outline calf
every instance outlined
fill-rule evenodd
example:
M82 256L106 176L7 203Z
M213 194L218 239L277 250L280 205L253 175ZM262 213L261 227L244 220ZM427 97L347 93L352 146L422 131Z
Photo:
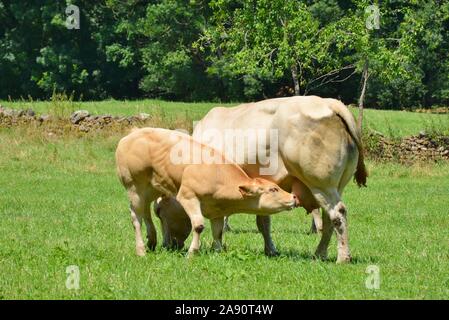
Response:
M116 152L116 162L118 175L128 194L132 221L135 230L136 244L136 253L141 256L145 254L145 250L140 229L143 218L147 227L148 246L151 250L155 248L157 240L155 227L151 218L150 204L159 197L175 197L187 214L192 225L193 237L189 250L189 255L198 251L200 246L200 235L204 228L204 217L210 218L215 248L220 249L222 244L222 235L224 216L239 212L243 212L267 215L294 208L299 204L296 196L284 191L274 183L261 178L252 179L236 164L224 158L222 154L211 147L198 143L188 135L179 132L154 128L136 129L127 136L120 140ZM208 162L196 160L204 155L208 155Z

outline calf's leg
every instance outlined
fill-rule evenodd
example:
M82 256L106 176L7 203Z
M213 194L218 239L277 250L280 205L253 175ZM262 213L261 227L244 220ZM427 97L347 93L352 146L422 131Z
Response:
M177 197L178 202L182 205L185 211L189 217L191 221L193 234L192 241L190 247L188 251L188 256L190 257L199 252L200 246L200 236L205 227L204 222L204 218L201 211L200 203L197 197L191 196L183 196L183 190L181 189Z
M154 251L157 244L157 234L156 229L151 216L151 208L149 204L153 201L148 201L148 206L147 204L144 208L144 214L143 218L146 225L147 235L147 245L150 250Z
M143 198L138 194L133 191L129 191L128 195L130 200L130 209L132 225L133 225L135 233L136 249L136 254L139 256L145 256L145 248L144 243L142 237L141 227L142 221L142 216L143 218L146 203L144 198Z

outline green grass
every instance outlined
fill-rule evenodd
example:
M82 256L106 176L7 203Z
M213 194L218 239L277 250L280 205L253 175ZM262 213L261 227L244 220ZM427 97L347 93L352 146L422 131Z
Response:
M237 215L230 219L235 232L225 234L226 252L216 253L207 250L212 240L209 225L204 233L202 254L192 260L185 259L185 252L170 252L160 248L160 231L158 249L139 259L134 253L134 240L125 193L115 175L113 155L119 136L94 133L79 137L56 137L28 128L0 129L0 299L71 299L129 299L291 299L356 298L369 299L388 298L447 299L449 295L449 252L448 244L449 164L421 165L406 167L394 164L369 164L371 174L367 188L359 189L351 182L346 189L344 199L349 209L350 244L354 261L347 265L335 265L336 245L334 236L330 246L330 261L316 261L310 258L318 242L318 236L307 234L311 220L301 209L273 216L273 238L281 253L279 258L264 257L262 236L256 232L255 216ZM79 266L81 274L79 291L65 289L66 269L69 264ZM381 284L379 290L369 290L365 287L366 269L370 264L380 267Z
M231 104L209 103L195 103L173 102L158 100L145 100L129 101L107 100L105 101L77 102L67 103L67 108L76 109L82 109L87 110L93 114L109 114L123 116L135 115L142 112L148 113L161 112L168 114L177 114L181 113L190 115L194 119L199 119L205 115L212 107L220 105L226 106ZM55 103L48 101L42 101L34 102L27 101L7 102L5 101L0 104L13 108L20 109L30 108L39 113L53 113L55 108Z
M367 109L364 112L364 127L381 132L383 135L390 137L401 137L418 134L421 131L425 131L428 133L436 133L449 135L449 114L435 114L417 113L405 111L379 110ZM356 109L353 113L357 114Z
M135 115L142 112L165 116L182 115L193 120L199 120L213 107L218 105L231 106L237 105L239 103L218 104L220 103L194 103L172 102L157 100L149 100L127 101L107 100L109 101L89 102L78 102L48 101L32 102L22 101L12 102L2 101L1 104L12 108L23 109L31 108L39 113L56 113L54 114L68 113L80 109L85 109L89 111L93 114L110 114L124 116ZM389 137L401 137L416 134L423 130L441 132L449 135L449 114L433 114L417 113L402 111L390 111L366 109L365 112L364 124L365 128L369 128L380 132ZM353 109L354 113L357 113L357 109Z

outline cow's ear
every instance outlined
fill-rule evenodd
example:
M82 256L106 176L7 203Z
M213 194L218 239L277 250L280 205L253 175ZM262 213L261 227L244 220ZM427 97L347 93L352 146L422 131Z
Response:
M245 197L254 196L255 192L254 187L253 185L239 185L239 190L242 195L243 196Z

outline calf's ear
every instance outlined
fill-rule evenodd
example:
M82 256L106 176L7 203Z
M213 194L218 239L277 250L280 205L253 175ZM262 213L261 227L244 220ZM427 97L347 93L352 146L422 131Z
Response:
M255 187L252 185L239 185L239 190L242 195L242 196L247 197L256 195L255 194Z

